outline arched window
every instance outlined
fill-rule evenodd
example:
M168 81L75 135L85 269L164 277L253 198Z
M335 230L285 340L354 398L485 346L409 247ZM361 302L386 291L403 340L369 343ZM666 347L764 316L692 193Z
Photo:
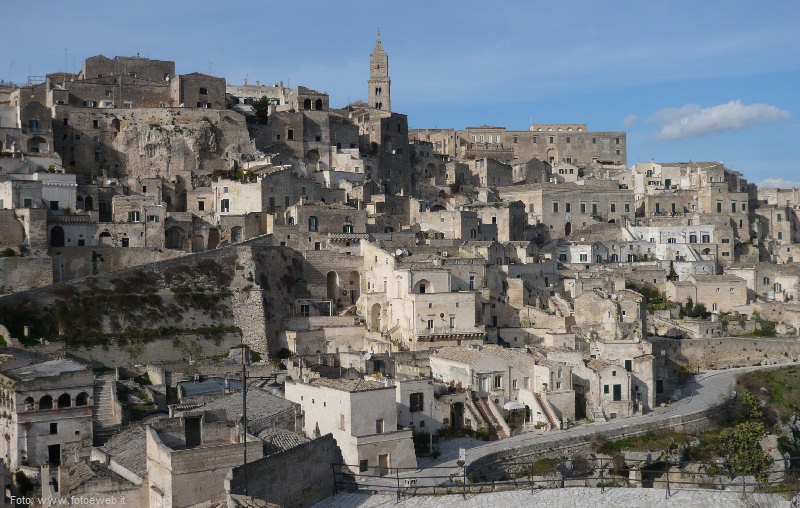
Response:
M321 99L317 99L315 102L315 107L314 109L318 110L322 110L323 108L323 103Z
M311 108L311 100L312 99L308 98L304 100L303 105L304 110L310 110Z
M60 396L59 397L57 401L57 407L59 408L63 408L70 407L71 405L71 398L69 394L64 393Z
M51 409L53 408L53 400L51 396L47 395L44 395L40 400L39 404L39 408L40 410Z
M35 402L33 398L31 397L27 397L24 402L24 407L26 411L31 411L35 409Z
M88 395L86 392L82 392L76 397L76 401L75 405L78 406L84 406L88 405Z

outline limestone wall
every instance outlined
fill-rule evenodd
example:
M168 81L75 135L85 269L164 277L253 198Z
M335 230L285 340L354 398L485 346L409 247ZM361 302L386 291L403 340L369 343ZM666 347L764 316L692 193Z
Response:
M780 363L800 358L800 340L792 339L745 338L733 337L683 340L660 337L649 337L648 339L653 345L653 356L664 355L678 365L689 365L701 369L715 369L742 366L758 365L766 363Z
M294 507L310 506L334 493L334 479L332 471L332 464L339 464L343 462L340 450L331 433L283 452L268 456L248 464L246 471L248 494L254 498L281 506ZM243 466L233 468L226 479L226 493L231 494L244 494L245 472Z

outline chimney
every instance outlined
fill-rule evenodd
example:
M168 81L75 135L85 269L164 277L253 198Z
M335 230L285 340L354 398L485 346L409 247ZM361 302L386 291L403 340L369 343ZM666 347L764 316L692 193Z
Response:
M244 81L244 86L247 86L247 78L245 78Z
M260 87L260 80L257 80L257 87Z

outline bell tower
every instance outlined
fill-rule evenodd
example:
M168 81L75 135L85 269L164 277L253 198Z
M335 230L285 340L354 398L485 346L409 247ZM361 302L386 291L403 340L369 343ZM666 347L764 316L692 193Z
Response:
M370 56L370 77L368 82L369 92L369 106L373 108L385 111L391 111L390 89L391 81L388 72L389 63L387 55L382 46L380 36L380 31L378 31L377 41L373 50Z

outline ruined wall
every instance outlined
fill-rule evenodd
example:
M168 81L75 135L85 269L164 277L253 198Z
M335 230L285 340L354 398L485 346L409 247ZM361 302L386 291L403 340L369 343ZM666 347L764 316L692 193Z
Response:
M331 433L283 452L268 456L247 465L247 476L248 494L254 498L288 508L309 506L334 494L334 479L330 465L343 463L340 449ZM244 490L245 475L243 466L232 468L226 479L226 493L231 494L242 494Z
M52 259L45 257L16 257L0 257L0 294L22 291L51 284L53 279Z

